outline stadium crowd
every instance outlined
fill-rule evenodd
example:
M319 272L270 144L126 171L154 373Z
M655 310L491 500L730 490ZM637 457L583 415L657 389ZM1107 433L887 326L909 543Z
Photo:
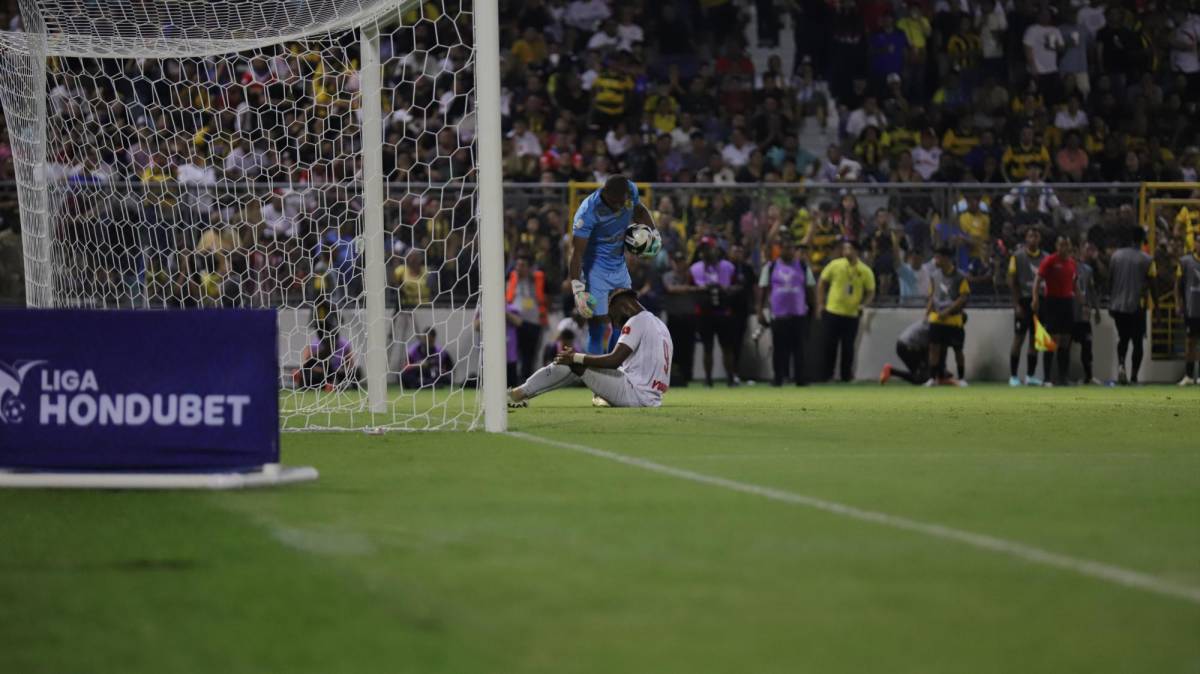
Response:
M524 308L524 321L545 324L546 305L563 296L571 206L561 182L600 182L617 172L656 187L646 195L665 245L657 260L634 260L635 280L668 315L681 303L668 292L669 279L700 261L733 266L738 283L709 299L722 312L756 313L755 283L794 248L816 281L832 263L852 256L872 274L877 300L923 302L943 249L974 295L1009 296L1009 264L1032 228L1051 249L1060 235L1107 260L1137 225L1136 184L1147 180L1197 181L1200 89L1200 17L1194 0L1154 1L696 0L651 4L602 0L508 0L501 2L503 163L506 182L506 248L513 273L538 274L537 309ZM84 294L129 298L131 276L151 294L182 305L304 295L317 282L355 293L360 286L359 200L353 197L360 123L357 37L350 32L319 43L294 43L245 55L160 61L58 59L50 63L50 127L83 140L50 159L50 175L76 186L63 211L81 235L105 237L75 250ZM461 300L477 286L471 202L454 185L472 178L471 14L459 0L442 0L415 7L383 41L385 172L392 189L385 210L394 305L410 307ZM1152 233L1157 269L1172 269L1194 248L1200 210L1165 208ZM120 180L141 185L134 198L96 199ZM0 180L14 177L7 135L0 145ZM733 336L703 329L700 343L745 338L740 328Z

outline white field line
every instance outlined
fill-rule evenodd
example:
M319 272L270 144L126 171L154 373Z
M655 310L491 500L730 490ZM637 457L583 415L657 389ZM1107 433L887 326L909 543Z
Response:
M1200 604L1200 588L1192 587L1113 565L1052 552L1021 543L932 523L860 508L784 490L708 475L639 458L568 442L563 442L521 432L508 432L510 436L531 442L555 447L613 461L663 475L790 504L803 506L858 520L955 542L1016 558L1028 562L1056 568L1111 583Z

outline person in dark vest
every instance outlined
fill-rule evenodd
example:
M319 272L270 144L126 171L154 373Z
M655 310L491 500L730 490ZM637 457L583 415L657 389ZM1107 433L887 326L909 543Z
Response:
M795 245L791 238L786 236L780 239L780 257L762 268L756 291L757 316L761 325L771 327L773 350L773 386L781 386L790 368L793 382L799 387L807 383L804 371L804 350L813 291L816 285L816 280L805 258L805 251Z

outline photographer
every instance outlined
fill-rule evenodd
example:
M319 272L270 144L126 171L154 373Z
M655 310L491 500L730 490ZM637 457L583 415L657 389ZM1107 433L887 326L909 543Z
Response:
M796 247L790 237L780 239L781 253L779 259L763 266L756 293L757 314L760 325L771 327L773 350L773 386L781 386L791 366L795 385L806 385L804 370L804 348L815 278L805 259L805 250ZM769 307L770 313L769 321L766 312Z
M721 348L727 383L731 387L737 385L734 379L734 354L737 331L732 315L730 299L742 290L738 283L735 265L721 257L715 238L706 236L701 238L699 245L701 259L690 267L693 284L700 289L701 298L698 304L698 315L697 328L703 347L703 359L706 386L712 387L713 345L715 336Z

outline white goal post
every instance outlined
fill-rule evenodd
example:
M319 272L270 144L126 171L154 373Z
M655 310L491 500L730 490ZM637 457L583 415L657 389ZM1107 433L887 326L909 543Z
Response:
M0 94L13 152L21 215L28 306L143 309L272 307L278 310L282 429L288 430L506 429L499 34L496 0L219 0L200 3L171 0L20 0L23 32L0 31Z

